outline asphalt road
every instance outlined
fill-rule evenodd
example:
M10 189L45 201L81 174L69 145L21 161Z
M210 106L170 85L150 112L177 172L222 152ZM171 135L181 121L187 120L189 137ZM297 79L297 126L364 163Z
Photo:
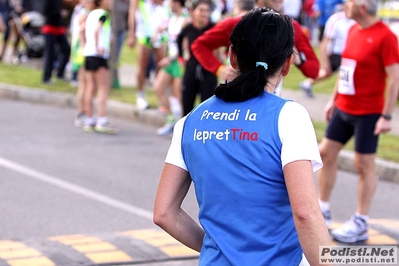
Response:
M158 180L171 137L157 137L154 127L112 117L110 121L121 129L117 135L109 135L97 133L85 133L80 129L73 127L74 110L52 106L43 106L30 103L4 100L0 101L0 240L19 240L40 239L64 235L108 235L117 232L148 230L159 230L152 222L152 208ZM399 240L399 211L397 197L399 190L399 184L380 181L370 215L372 219L371 225L382 234L387 234L397 242L380 244L397 244ZM357 177L347 172L339 172L339 177L332 201L333 220L339 223L345 221L355 210ZM192 190L183 207L195 217L198 210ZM157 262L153 265L196 265L195 259L185 261Z

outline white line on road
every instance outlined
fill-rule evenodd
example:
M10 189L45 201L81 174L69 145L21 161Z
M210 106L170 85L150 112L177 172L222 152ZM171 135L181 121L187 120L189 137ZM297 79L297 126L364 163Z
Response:
M151 212L112 198L96 192L77 185L70 183L40 172L12 161L0 157L0 166L5 168L19 173L31 178L53 185L65 190L69 191L104 204L111 206L115 208L138 216L152 221L153 214Z

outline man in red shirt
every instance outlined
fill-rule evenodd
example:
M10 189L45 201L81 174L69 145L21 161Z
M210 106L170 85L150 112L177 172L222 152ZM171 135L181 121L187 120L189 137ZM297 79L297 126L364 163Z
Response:
M213 54L213 50L223 47L230 47L230 35L236 25L241 19L242 16L251 9L250 0L236 0L236 7L238 10L236 17L228 18L225 19L216 24L213 28L195 40L191 47L193 54L205 69L217 75L222 80L232 80L235 76L235 70L229 65L222 64ZM293 20L293 24L295 36L295 51L297 56L295 56L294 63L306 77L314 78L318 76L319 62L310 44L308 39L303 32L299 23ZM281 11L283 4L283 0L261 0L256 3L258 7L264 7L271 8L277 11Z
M359 176L358 196L356 213L341 227L331 231L332 238L342 242L351 243L368 239L368 216L377 183L375 168L375 160L379 134L390 131L392 127L391 116L398 96L399 84L399 61L398 44L395 34L376 16L379 0L348 0L345 5L345 10L347 17L354 19L357 23L349 29L346 46L343 52L338 81L330 100L325 108L325 115L329 123L324 137L319 147L324 166L318 173L319 191L319 203L327 224L330 222L331 217L329 200L336 178L338 153L351 137L355 136L355 163Z

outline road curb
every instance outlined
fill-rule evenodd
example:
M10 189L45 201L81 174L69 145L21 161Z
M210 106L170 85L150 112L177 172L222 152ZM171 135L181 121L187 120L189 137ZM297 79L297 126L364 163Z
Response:
M38 104L43 104L54 105L62 107L76 108L76 101L75 96L69 93L59 92L52 92L42 89L31 88L3 83L0 83L0 97L8 99L30 102ZM151 109L145 110L140 110L131 104L123 103L111 100L109 100L107 106L109 115L158 127L164 124L165 118L156 110ZM376 172L380 180L392 182L399 184L399 164L397 163L377 158L376 161ZM356 173L356 169L354 165L354 152L344 150L340 152L338 163L338 169L355 173Z
M50 91L43 89L32 88L2 83L0 83L0 97L7 99L23 101L39 104L54 105L61 107L76 108L76 99L74 94L62 92ZM133 121L140 122L158 127L162 126L165 122L165 117L160 114L157 110L150 109L146 110L140 110L133 105L112 100L107 101L108 112L110 116L114 116Z

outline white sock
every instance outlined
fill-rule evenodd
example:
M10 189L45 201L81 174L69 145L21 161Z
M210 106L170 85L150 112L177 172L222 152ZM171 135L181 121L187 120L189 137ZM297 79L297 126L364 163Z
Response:
M302 84L304 87L309 88L311 87L311 85L309 81L308 80L304 80Z
M182 113L182 109L181 105L179 101L176 97L172 96L170 96L169 99L171 112L177 117L175 118L180 118Z
M322 212L325 212L330 210L330 203L325 201L323 201L319 199L318 198L319 205Z
M103 126L107 124L108 124L108 119L105 115L104 117L99 117L97 120L97 124L101 126Z
M85 125L87 125L91 126L95 124L96 122L96 121L95 117L86 117L85 120Z
M137 96L143 98L145 98L145 95L143 90L141 91L137 91Z
M369 220L369 216L367 215L363 215L356 212L355 215L356 216L367 222Z

